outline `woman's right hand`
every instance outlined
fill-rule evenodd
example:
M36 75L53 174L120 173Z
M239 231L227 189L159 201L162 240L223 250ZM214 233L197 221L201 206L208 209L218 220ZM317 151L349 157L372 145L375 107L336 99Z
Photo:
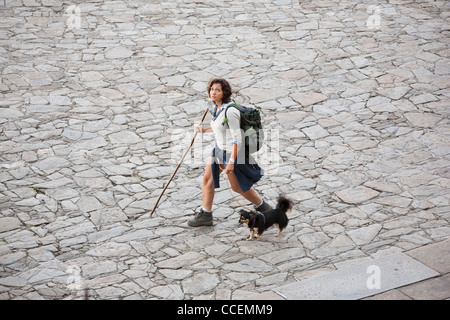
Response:
M204 131L203 127L200 125L194 125L194 133L200 132L198 133L203 133Z

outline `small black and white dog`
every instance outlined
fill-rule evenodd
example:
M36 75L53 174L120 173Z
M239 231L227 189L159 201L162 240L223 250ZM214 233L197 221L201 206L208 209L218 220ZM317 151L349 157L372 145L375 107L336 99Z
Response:
M274 236L278 237L283 229L288 225L289 218L288 220L287 214L292 208L293 204L291 200L282 195L278 196L278 202L276 208L263 213L252 211L240 210L240 216L239 223L244 224L248 226L250 230L250 237L246 240L252 240L256 231L256 238L260 240L262 233L266 230L271 226L275 224L278 228L278 233Z

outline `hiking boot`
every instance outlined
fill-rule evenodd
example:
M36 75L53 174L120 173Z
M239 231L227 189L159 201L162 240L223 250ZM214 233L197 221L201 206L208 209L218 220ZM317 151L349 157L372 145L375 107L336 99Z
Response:
M273 209L269 204L264 201L263 202L260 206L256 207L255 205L255 210L261 213L263 213Z
M207 212L202 209L204 208L201 208L199 213L197 213L195 217L192 219L188 220L188 226L192 227L207 226L211 226L213 225L213 221L212 212Z

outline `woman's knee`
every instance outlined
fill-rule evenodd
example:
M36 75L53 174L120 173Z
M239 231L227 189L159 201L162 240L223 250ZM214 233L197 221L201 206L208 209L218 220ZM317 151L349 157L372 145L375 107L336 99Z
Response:
M207 187L213 187L213 180L212 175L208 175L206 172L203 178L203 185Z
M237 180L233 174L232 173L228 175L229 180L231 185L230 184L232 191L233 191L237 193L242 194L243 192Z
M234 192L241 194L242 194L242 188L241 190L240 186L238 186L232 185L231 188Z

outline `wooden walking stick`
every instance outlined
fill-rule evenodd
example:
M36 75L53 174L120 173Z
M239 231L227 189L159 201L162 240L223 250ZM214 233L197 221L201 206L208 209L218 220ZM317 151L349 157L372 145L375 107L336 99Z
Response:
M190 149L194 143L194 141L198 132L195 132L194 136L193 137L189 146L183 155L180 161L169 180L162 191L162 192L158 198L150 214L151 218L158 205L161 198L168 187L170 183L176 174L184 159ZM200 125L202 124L207 114L209 109L207 107L206 109L201 120Z

